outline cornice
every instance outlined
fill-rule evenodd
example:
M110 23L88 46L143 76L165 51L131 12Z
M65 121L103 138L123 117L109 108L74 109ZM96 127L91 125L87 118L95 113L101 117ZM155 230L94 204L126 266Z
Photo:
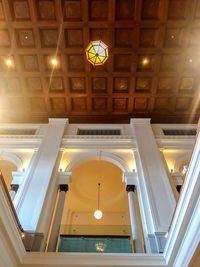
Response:
M83 266L92 267L97 267L102 266L111 267L116 266L120 267L131 266L144 266L153 267L158 266L156 267L166 266L166 262L163 255L157 254L138 254L119 253L121 254L115 253L68 253L46 253L30 252L25 254L27 255L23 258L23 263L26 267L28 264L44 266L58 266L56 267L65 266L74 266L79 267Z
M136 149L136 139L134 135L107 136L93 136L69 135L65 135L62 139L61 149L68 147L72 148L72 147L76 148L80 147L81 148L90 147L92 148L99 145L104 146L104 145L109 148L123 148ZM38 148L43 139L44 135L0 135L0 148ZM157 135L155 137L157 144L160 149L191 149L193 145L194 141L194 136L174 136L168 137L170 136Z

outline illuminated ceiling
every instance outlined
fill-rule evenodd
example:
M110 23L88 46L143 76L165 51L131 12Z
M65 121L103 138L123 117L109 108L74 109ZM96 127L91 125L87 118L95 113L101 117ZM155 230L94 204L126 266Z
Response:
M39 0L35 1L27 0L0 0L0 122L46 122L48 117L68 117L71 123L90 122L128 123L131 117L151 117L153 123L186 123L196 122L200 114L199 93L200 47L200 2L188 0L84 0L80 1L56 0ZM98 40L99 38L109 46L109 58L103 66L93 67L86 59L85 50L91 40ZM14 66L9 67L5 63L7 57L13 60ZM51 61L55 57L58 64L53 68Z

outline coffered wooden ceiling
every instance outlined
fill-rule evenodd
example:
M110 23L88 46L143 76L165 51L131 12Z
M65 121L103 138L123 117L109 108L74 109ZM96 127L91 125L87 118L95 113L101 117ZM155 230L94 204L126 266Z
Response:
M48 117L68 117L71 123L82 123L87 122L128 123L131 117L151 117L153 123L181 123L196 122L200 112L200 86L199 82L200 66L200 0L194 0L70 0L0 0L0 121L5 122L46 122ZM104 66L94 67L86 60L85 49L91 40L96 40L100 39L109 46L109 58ZM53 69L48 60L56 54L59 62L58 67ZM14 68L8 68L4 61L8 55L14 60ZM144 59L148 61L144 64Z

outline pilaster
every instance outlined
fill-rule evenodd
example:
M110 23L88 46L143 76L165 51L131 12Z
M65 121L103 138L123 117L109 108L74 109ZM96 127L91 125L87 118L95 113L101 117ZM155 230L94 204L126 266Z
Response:
M135 153L135 157L138 173L138 181L145 210L147 229L147 234L154 234L155 232L162 233L167 232L175 207L176 203L168 178L161 156L156 143L150 123L150 119L132 119L131 123L134 133L136 137L137 148L137 152Z
M55 165L59 149L64 132L67 119L49 119L49 123L46 127L46 131L42 142L39 148L33 165L29 174L27 178L27 185L24 192L20 207L19 206L18 216L22 225L25 230L30 231L35 231L40 217L44 202L52 175L53 170Z

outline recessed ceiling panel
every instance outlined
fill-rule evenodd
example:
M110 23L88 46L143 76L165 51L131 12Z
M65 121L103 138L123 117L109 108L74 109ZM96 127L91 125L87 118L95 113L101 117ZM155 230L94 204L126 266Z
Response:
M10 1L0 0L0 110L2 122L47 122L49 117L64 117L69 118L70 123L86 123L90 122L109 123L130 123L130 118L143 117L150 117L153 123L179 123L196 122L200 114L199 96L200 44L200 6L199 1L179 0L166 1L162 0L61 0L16 0ZM101 39L108 47L108 60L101 66L94 66L87 61L85 51L90 42Z

